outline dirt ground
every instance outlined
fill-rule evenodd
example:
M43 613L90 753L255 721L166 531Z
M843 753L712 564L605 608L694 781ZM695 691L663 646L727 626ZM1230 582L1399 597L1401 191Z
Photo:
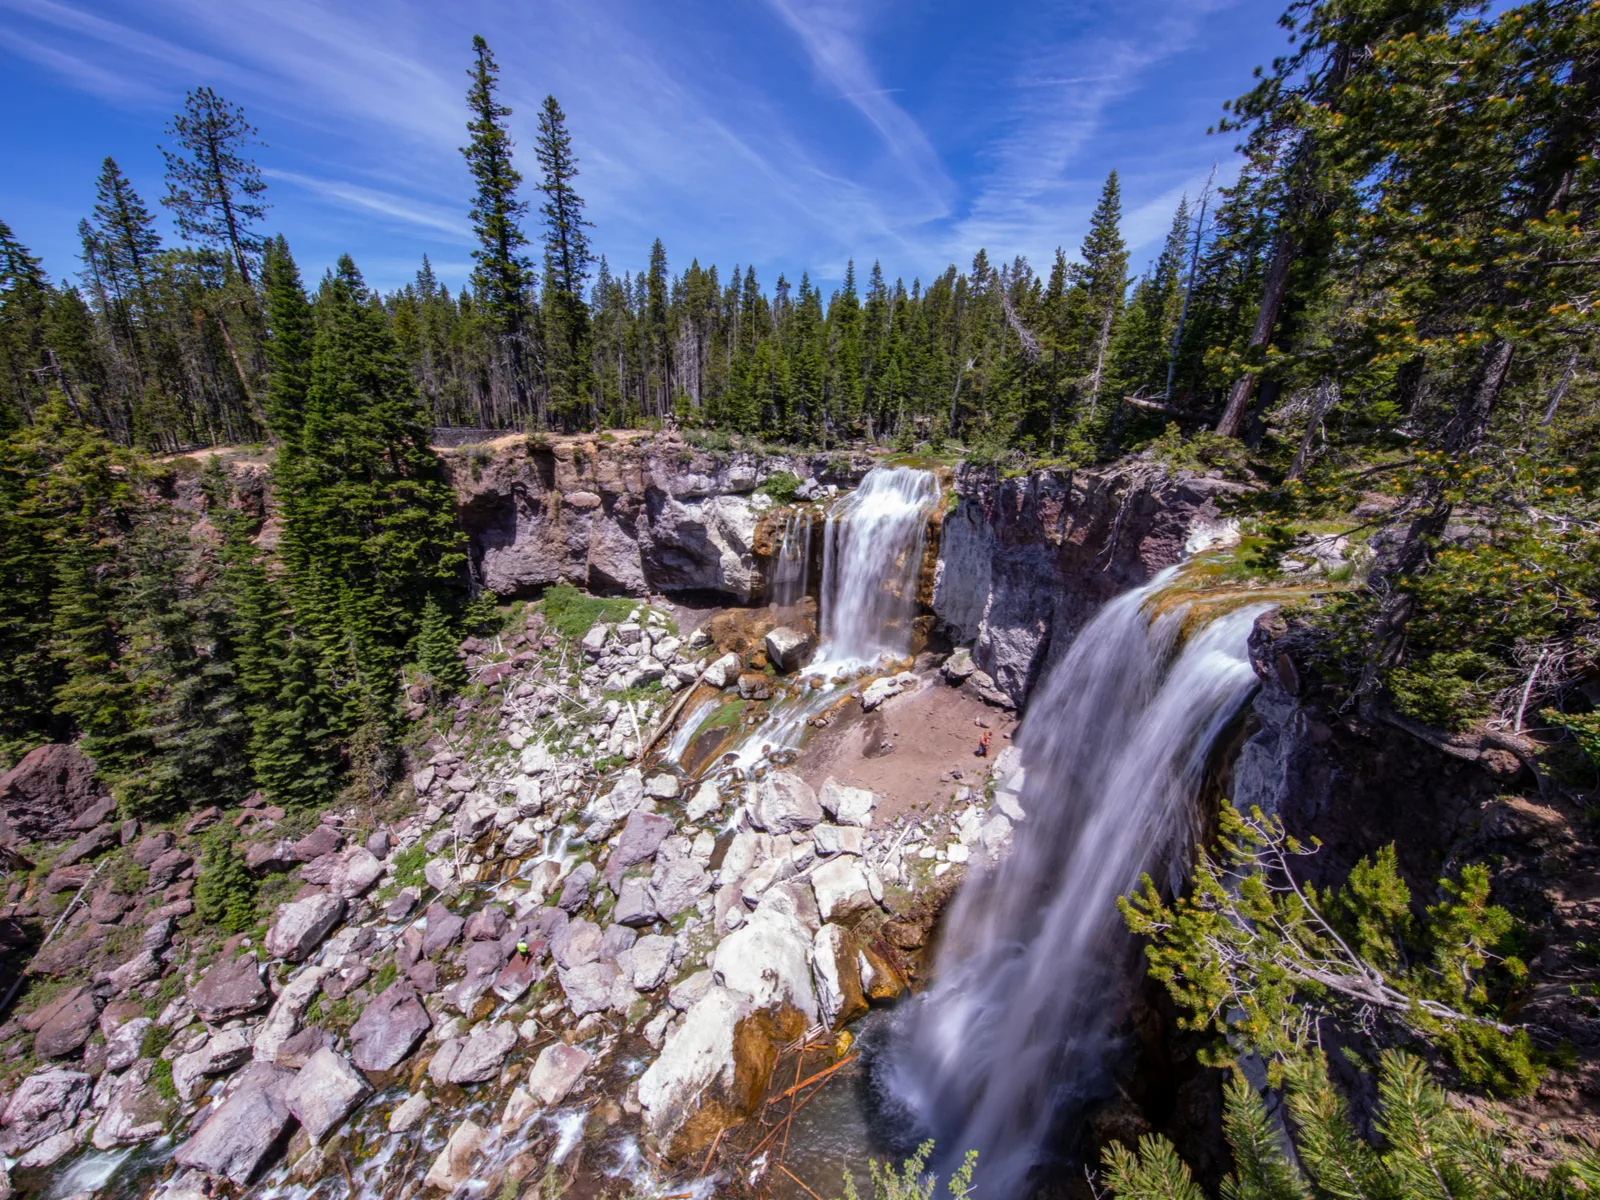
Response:
M880 798L874 823L893 821L897 816L948 803L959 787L980 785L994 757L1008 744L1018 722L1014 714L992 707L944 683L938 676L927 676L918 691L893 697L872 713L865 713L855 701L845 704L829 727L813 731L802 752L797 770L815 788L830 776L845 784L872 789ZM993 733L988 760L977 757L978 738L983 731L980 721ZM962 771L961 778L950 778L954 770Z

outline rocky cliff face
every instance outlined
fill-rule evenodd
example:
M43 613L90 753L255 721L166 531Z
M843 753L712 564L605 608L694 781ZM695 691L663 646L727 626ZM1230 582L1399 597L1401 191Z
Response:
M1156 464L1140 463L1093 471L1043 471L1004 480L993 469L961 468L956 477L957 502L943 520L932 607L954 643L973 643L973 658L1003 694L1018 706L1103 603L1179 560L1194 531L1221 522L1220 499L1240 492L1243 486L1219 479L1172 474Z
M598 592L712 592L739 604L761 600L763 589L758 532L760 518L774 503L755 489L777 471L849 486L872 464L866 456L794 456L707 452L692 448L674 435L617 435L612 442L572 438L533 443L519 437L448 452L445 459L460 501L462 522L470 536L473 564L480 583L503 597L522 595L555 583L568 583Z

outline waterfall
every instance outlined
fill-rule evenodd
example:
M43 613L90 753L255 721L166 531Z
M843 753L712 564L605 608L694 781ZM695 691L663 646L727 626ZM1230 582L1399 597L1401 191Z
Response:
M1263 604L1235 610L1199 629L1178 649L1182 608L1151 620L1144 605L1172 578L1172 570L1109 604L1081 633L1035 697L1017 739L1023 774L1019 796L1025 815L1008 858L965 884L953 904L935 962L933 985L900 1015L878 1078L949 1156L976 1148L985 1195L1004 1198L1025 1195L1027 1174L1076 1107L1103 1095L1119 1005L1114 998L1128 979L1132 945L1114 903L1188 831L1187 812L1214 741L1255 686L1245 642Z
M934 473L907 467L877 468L868 471L858 488L839 501L830 512L825 529L823 573L820 603L822 644L817 658L827 661L869 663L886 653L899 657L907 653L926 541L926 524L940 496Z
M786 519L777 554L773 561L768 586L768 602L775 607L788 607L801 601L807 593L812 534L812 515L803 509L795 509Z

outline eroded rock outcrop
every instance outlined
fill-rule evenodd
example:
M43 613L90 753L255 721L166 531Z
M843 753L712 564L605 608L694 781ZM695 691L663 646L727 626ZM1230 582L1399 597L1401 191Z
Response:
M984 698L1020 706L1045 673L1103 604L1179 560L1195 528L1220 521L1219 500L1245 490L1243 485L1221 479L1176 474L1155 463L1136 462L1102 470L1047 470L1004 480L991 468L962 467L956 478L957 504L943 519L932 597L932 609L954 643L972 643L973 680Z

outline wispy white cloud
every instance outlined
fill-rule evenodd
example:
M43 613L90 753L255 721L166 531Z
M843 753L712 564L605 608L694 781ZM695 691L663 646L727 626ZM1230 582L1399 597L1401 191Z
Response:
M267 167L262 173L268 178L287 182L351 209L381 214L406 224L444 233L459 241L466 241L472 236L469 224L460 213L390 192L370 188L345 181L322 179L296 172Z
M864 46L861 19L867 7L857 0L766 0L770 8L779 15L804 46L817 72L834 86L841 97L851 103L874 128L893 157L912 174L926 196L930 218L946 215L955 187L925 131L890 96L901 89L886 88L880 85Z
M150 104L163 97L164 93L125 72L105 68L82 57L39 42L10 30L0 28L0 42L11 47L18 54L57 74L77 88L115 104Z

